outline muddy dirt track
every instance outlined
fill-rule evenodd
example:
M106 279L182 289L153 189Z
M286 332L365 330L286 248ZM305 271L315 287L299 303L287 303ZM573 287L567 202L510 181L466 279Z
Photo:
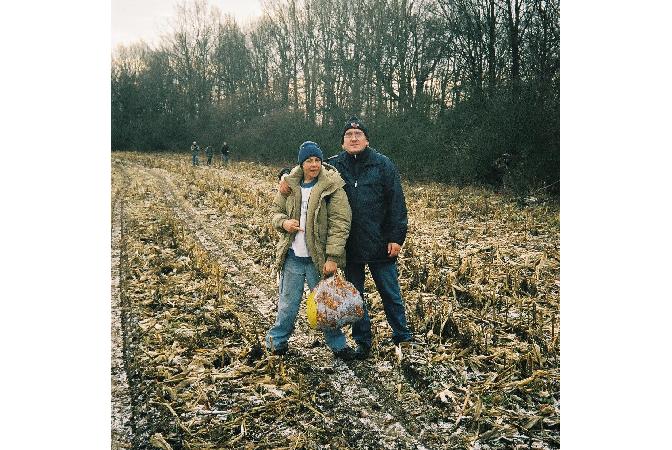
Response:
M433 185L405 185L410 227L399 266L401 284L417 346L399 362L376 290L367 278L367 293L375 336L370 360L345 362L333 358L319 334L309 329L302 310L287 356L266 355L261 344L265 333L274 320L277 297L276 275L271 270L275 239L268 212L276 181L276 168L236 162L224 167L192 167L185 155L112 153L112 448L350 448L354 449L529 448L559 448L559 212L551 205L522 206L490 192Z

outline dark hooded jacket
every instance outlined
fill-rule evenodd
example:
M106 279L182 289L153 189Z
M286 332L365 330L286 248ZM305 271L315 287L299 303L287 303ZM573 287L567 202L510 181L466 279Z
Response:
M352 212L352 223L346 247L347 263L362 263L390 261L387 255L387 244L393 241L403 246L406 236L408 224L405 200L401 185L399 174L393 162L386 156L369 147L355 157L344 151L326 160L338 170L345 183L345 189Z

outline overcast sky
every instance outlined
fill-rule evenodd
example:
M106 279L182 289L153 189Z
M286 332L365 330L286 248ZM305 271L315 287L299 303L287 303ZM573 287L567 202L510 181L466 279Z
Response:
M162 33L167 31L166 26L170 18L175 16L175 5L178 0L112 0L111 17L111 43L113 48L118 44L126 45L143 39L149 44L155 44ZM208 0L209 4L217 7L224 13L231 13L241 25L251 18L261 15L261 0Z

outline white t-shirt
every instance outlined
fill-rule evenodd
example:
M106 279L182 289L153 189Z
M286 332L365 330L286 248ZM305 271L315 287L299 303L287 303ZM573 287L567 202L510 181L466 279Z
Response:
M306 230L307 214L308 202L310 195L310 193L315 183L313 182L307 184L308 187L301 186L301 203L300 226L303 230ZM307 257L311 256L307 247L305 231L299 231L295 235L291 247L297 257Z

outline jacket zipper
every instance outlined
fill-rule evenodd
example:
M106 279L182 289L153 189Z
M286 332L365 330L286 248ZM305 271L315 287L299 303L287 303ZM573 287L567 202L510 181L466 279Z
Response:
M356 154L354 155L353 156L355 161L357 160L357 156L359 155ZM357 180L355 180L354 185L355 188L357 188ZM356 168L355 171L356 173Z

